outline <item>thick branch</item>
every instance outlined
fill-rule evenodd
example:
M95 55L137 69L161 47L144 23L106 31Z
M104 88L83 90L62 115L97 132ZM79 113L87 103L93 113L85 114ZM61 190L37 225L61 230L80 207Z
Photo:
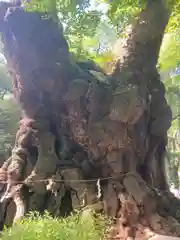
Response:
M174 121L178 119L179 117L180 119L180 114L176 115L178 116L173 117L172 121Z
M141 12L138 17L136 21L131 27L130 32L128 36L123 42L121 48L122 46L121 56L119 56L119 60L117 65L113 74L115 78L118 78L120 73L124 72L124 70L131 67L131 73L128 74L138 75L137 74L139 70L143 74L149 69L153 69L156 65L162 40L165 28L168 22L170 14L170 10L165 7L164 1L158 0L160 1L153 1L149 4Z

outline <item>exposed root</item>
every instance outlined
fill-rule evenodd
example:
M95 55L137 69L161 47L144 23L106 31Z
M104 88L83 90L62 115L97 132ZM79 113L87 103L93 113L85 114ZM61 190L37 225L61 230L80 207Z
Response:
M16 206L16 213L14 217L13 223L15 223L17 221L22 220L26 212L25 205L23 198L23 196L21 192L22 190L23 185L17 185L14 190L13 200Z
M13 201L15 205L16 210L15 211L14 222L19 219L22 219L25 213L25 204L23 198L22 190L23 184L20 184L23 180L25 169L29 167L32 168L29 163L30 159L28 158L30 158L28 150L29 144L34 144L32 143L34 131L28 127L21 124L20 123L20 128L17 133L16 136L16 140L14 149L12 151L12 156L6 161L4 163L0 170L1 190L1 197L0 201L2 205L3 206L7 206L8 201ZM5 216L6 208L6 207L3 208L4 213L3 213ZM0 219L3 223L4 219Z
M126 175L121 181L123 191L118 192L118 196L120 203L120 208L117 219L116 224L115 231L111 231L110 238L120 239L124 240L127 239L148 239L159 234L161 235L172 236L180 237L180 223L169 214L169 217L164 217L162 214L163 205L161 209L157 208L159 202L160 200L162 205L163 203L157 194L156 191L149 187L140 177L135 174L131 175Z
M11 214L14 215L12 220L14 224L17 220L21 220L24 217L25 213L25 204L23 198L22 189L23 185L22 184L18 184L10 187L9 183L7 186L7 190L6 191L1 199L1 207L3 210L3 215L1 220L2 222L6 220L2 218L6 217L5 216L6 210L7 212L7 207L9 207L9 206L8 202L11 201L15 204L15 214L13 214L14 210L14 208L12 208L12 210Z
M0 169L0 193L2 194L6 185L7 177L7 171L12 159L12 157L9 158L5 161Z
M157 235L149 239L152 240L178 240L180 239L176 237L166 236L161 235Z

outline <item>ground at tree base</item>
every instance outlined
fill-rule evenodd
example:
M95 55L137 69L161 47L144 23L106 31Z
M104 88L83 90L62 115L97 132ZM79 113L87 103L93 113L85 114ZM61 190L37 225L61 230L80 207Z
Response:
M155 236L149 239L152 240L179 240L180 238L167 236L160 235L156 235L158 236Z
M135 239L140 240L157 239L173 239L174 235L175 239L180 239L180 223L173 217L166 213L167 209L165 210L166 204L162 199L168 198L167 193L165 198L162 195L158 196L156 191L148 187L146 183L138 176L134 174L129 174L129 176L127 175L121 183L122 184L121 188L125 190L119 193L120 204L119 217L118 216L114 227L110 231L110 239L124 240L126 239L131 240ZM169 194L170 201L171 201L173 206L173 195Z

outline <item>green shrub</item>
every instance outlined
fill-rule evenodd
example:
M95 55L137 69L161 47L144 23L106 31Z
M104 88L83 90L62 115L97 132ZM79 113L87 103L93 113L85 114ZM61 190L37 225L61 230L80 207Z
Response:
M94 218L91 212L86 210L83 213L70 216L66 218L57 219L53 218L46 214L42 217L37 214L38 213L33 213L21 222L15 224L12 228L4 230L1 237L2 240L61 240L101 240L104 238L104 234L106 226L106 220L99 216L95 217Z

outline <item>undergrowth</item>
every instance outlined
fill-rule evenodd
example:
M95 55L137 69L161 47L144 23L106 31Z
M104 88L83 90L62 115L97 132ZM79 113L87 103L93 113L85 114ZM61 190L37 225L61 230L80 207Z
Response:
M37 213L32 213L28 216L22 221L17 223L10 229L5 228L0 238L2 240L100 240L104 239L105 231L107 224L107 220L101 216L94 216L91 211L85 210L87 211L70 216L66 218L53 218L47 213L43 216L41 216Z

